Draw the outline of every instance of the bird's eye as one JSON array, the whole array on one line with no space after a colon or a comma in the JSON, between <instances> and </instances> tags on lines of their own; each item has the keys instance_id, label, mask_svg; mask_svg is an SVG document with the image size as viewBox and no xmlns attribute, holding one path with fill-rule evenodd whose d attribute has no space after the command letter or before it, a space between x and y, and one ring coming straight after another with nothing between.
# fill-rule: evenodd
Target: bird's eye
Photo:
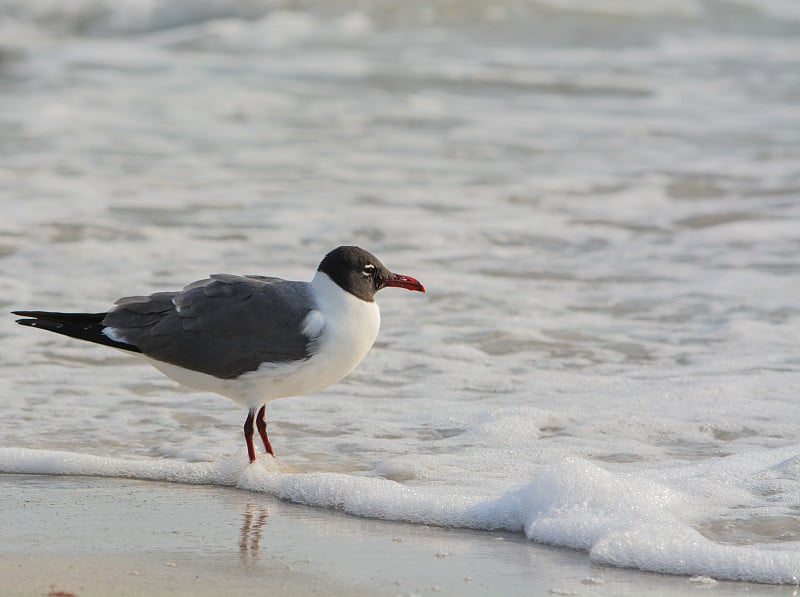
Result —
<instances>
[{"instance_id":1,"label":"bird's eye","mask_svg":"<svg viewBox=\"0 0 800 597\"><path fill-rule=\"evenodd\" d=\"M373 275L375 275L374 274L376 270L375 266L371 264L367 264L363 267L362 272L362 273L365 277L369 277Z\"/></svg>"}]
</instances>

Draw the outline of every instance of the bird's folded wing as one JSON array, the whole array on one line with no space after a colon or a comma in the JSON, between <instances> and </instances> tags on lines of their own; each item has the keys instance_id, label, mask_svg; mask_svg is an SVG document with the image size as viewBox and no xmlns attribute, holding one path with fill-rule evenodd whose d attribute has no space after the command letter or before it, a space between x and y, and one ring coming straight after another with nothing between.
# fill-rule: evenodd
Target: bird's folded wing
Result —
<instances>
[{"instance_id":1,"label":"bird's folded wing","mask_svg":"<svg viewBox=\"0 0 800 597\"><path fill-rule=\"evenodd\" d=\"M119 300L115 309L108 313L103 321L110 336L136 346L148 357L225 379L235 378L246 372L255 370L263 363L282 363L308 359L313 352L315 338L322 330L316 325L312 335L303 320L315 307L309 284L278 279L219 274L188 285L183 291L158 293L145 297L127 297Z\"/></svg>"}]
</instances>

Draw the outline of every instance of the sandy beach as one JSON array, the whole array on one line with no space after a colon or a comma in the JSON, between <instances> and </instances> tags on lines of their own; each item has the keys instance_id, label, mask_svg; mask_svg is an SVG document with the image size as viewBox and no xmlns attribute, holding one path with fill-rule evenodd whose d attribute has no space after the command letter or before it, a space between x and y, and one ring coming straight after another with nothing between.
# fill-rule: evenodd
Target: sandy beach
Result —
<instances>
[{"instance_id":1,"label":"sandy beach","mask_svg":"<svg viewBox=\"0 0 800 597\"><path fill-rule=\"evenodd\" d=\"M262 594L279 595L664 595L683 595L710 590L713 594L792 595L794 588L655 575L591 565L587 554L533 544L516 534L467 531L366 520L331 511L295 505L242 490L104 478L1 474L3 531L0 535L0 594L8 596L186 596Z\"/></svg>"}]
</instances>

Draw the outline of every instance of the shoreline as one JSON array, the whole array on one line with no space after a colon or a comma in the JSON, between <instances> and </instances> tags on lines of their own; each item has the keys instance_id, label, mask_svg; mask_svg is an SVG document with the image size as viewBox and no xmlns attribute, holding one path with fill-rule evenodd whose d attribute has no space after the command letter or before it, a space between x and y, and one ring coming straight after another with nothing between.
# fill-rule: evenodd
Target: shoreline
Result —
<instances>
[{"instance_id":1,"label":"shoreline","mask_svg":"<svg viewBox=\"0 0 800 597\"><path fill-rule=\"evenodd\" d=\"M0 594L13 597L44 596L50 593L88 597L241 595L258 591L276 597L287 595L460 595L536 595L540 594L629 595L653 593L678 596L692 590L715 588L729 594L792 595L795 587L695 580L593 565L586 553L538 545L514 534L441 528L358 518L339 512L286 503L271 496L229 488L98 477L0 474L0 486L6 498L0 506L5 524L0 539Z\"/></svg>"}]
</instances>

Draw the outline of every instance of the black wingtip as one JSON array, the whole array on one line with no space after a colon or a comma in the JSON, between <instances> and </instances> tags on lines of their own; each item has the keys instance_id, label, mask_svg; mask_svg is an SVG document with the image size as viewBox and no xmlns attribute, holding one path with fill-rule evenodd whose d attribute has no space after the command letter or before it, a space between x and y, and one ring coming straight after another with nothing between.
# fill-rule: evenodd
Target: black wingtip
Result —
<instances>
[{"instance_id":1,"label":"black wingtip","mask_svg":"<svg viewBox=\"0 0 800 597\"><path fill-rule=\"evenodd\" d=\"M39 320L37 319L33 319L27 318L25 319L19 319L15 320L15 323L26 326L32 327L36 327L39 322Z\"/></svg>"},{"instance_id":2,"label":"black wingtip","mask_svg":"<svg viewBox=\"0 0 800 597\"><path fill-rule=\"evenodd\" d=\"M102 322L107 313L69 313L42 311L12 311L13 314L21 316L25 318L16 320L17 324L53 332L74 338L133 352L142 352L137 346L114 340L104 333L105 326Z\"/></svg>"},{"instance_id":3,"label":"black wingtip","mask_svg":"<svg viewBox=\"0 0 800 597\"><path fill-rule=\"evenodd\" d=\"M18 310L20 311L11 311L12 314L28 318L39 319L48 312L36 311ZM21 320L17 320L18 322Z\"/></svg>"},{"instance_id":4,"label":"black wingtip","mask_svg":"<svg viewBox=\"0 0 800 597\"><path fill-rule=\"evenodd\" d=\"M15 323L26 326L31 327L38 327L38 323L40 320L39 316L39 312L31 311L11 311L12 314L24 317L24 319L16 319Z\"/></svg>"},{"instance_id":5,"label":"black wingtip","mask_svg":"<svg viewBox=\"0 0 800 597\"><path fill-rule=\"evenodd\" d=\"M15 323L22 325L35 327L36 318L30 319L30 317L34 317L31 312L27 311L12 311L11 314L21 316L26 318L24 319L16 319Z\"/></svg>"}]
</instances>

